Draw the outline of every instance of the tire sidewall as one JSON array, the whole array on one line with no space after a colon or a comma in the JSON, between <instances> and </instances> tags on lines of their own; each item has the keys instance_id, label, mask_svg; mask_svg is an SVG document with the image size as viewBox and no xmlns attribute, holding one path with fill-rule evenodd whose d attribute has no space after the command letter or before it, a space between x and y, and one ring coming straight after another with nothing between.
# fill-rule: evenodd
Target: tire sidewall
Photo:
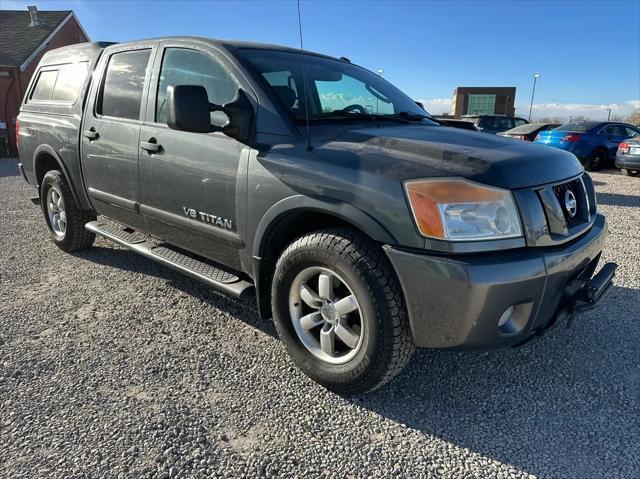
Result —
<instances>
[{"instance_id":1,"label":"tire sidewall","mask_svg":"<svg viewBox=\"0 0 640 479\"><path fill-rule=\"evenodd\" d=\"M374 301L376 282L376 278L366 274L358 264L354 265L343 255L332 254L331 251L318 244L310 244L293 250L278 262L272 285L272 301L274 312L274 320L280 336L294 360L305 373L320 383L329 382L339 387L342 383L346 387L354 382L364 381L374 370L388 348L384 347L384 337L389 337L391 333L385 330L384 322L380 319L384 313L381 309L381 304ZM294 279L301 271L312 266L320 266L331 270L338 274L350 287L360 306L364 328L363 342L357 354L346 363L337 365L327 363L312 355L305 347L297 336L289 311L289 292Z\"/></svg>"}]
</instances>

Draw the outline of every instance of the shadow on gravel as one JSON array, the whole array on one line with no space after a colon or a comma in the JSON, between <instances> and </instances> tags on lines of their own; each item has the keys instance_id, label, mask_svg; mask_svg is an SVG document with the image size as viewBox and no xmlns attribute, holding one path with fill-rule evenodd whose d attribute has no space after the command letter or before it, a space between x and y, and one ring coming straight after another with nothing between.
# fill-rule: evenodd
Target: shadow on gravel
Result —
<instances>
[{"instance_id":1,"label":"shadow on gravel","mask_svg":"<svg viewBox=\"0 0 640 479\"><path fill-rule=\"evenodd\" d=\"M196 298L212 307L219 309L270 336L278 337L273 322L260 319L255 308L255 299L249 299L245 302L208 287L178 272L128 250L94 246L94 247L72 254L78 257L95 263L120 269L126 271L157 277L167 281L174 288Z\"/></svg>"},{"instance_id":2,"label":"shadow on gravel","mask_svg":"<svg viewBox=\"0 0 640 479\"><path fill-rule=\"evenodd\" d=\"M597 195L597 203L600 204L615 206L636 207L640 207L640 194L636 195L628 195L613 193L609 193L599 192ZM638 188L640 191L640 180L638 183Z\"/></svg>"},{"instance_id":3,"label":"shadow on gravel","mask_svg":"<svg viewBox=\"0 0 640 479\"><path fill-rule=\"evenodd\" d=\"M20 174L18 167L18 158L0 158L0 178L4 177L8 177L19 176Z\"/></svg>"},{"instance_id":4,"label":"shadow on gravel","mask_svg":"<svg viewBox=\"0 0 640 479\"><path fill-rule=\"evenodd\" d=\"M629 323L636 323L640 309L640 290L615 287L607 299L612 303L577 318L569 331L562 323L546 335L519 348L487 352L450 352L439 350L419 350L405 371L389 385L373 393L352 399L354 403L407 426L515 467L530 474L537 475L553 469L557 477L605 477L610 470L625 470L631 465L620 463L620 457L637 457L640 451L637 428L640 405L640 374L637 369L638 344L640 337L637 329L611 327L624 314L631 315ZM608 441L616 442L616 455L594 446Z\"/></svg>"}]
</instances>

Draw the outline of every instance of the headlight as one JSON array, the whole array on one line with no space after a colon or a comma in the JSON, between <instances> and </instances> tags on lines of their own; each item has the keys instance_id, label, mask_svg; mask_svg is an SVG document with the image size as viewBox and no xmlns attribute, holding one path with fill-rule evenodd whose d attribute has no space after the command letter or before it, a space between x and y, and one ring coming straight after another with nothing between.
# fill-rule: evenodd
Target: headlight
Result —
<instances>
[{"instance_id":1,"label":"headlight","mask_svg":"<svg viewBox=\"0 0 640 479\"><path fill-rule=\"evenodd\" d=\"M463 179L426 179L405 182L405 188L416 224L421 234L427 237L455 241L485 240L509 238L523 236L517 209L510 191L482 185Z\"/></svg>"}]
</instances>

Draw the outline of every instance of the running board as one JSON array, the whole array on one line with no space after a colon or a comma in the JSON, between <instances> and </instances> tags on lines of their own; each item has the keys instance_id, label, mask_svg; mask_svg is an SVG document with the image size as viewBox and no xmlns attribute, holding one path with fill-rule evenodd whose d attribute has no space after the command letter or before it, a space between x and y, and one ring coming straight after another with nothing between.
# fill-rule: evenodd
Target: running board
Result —
<instances>
[{"instance_id":1,"label":"running board","mask_svg":"<svg viewBox=\"0 0 640 479\"><path fill-rule=\"evenodd\" d=\"M117 243L139 254L176 270L201 282L238 298L244 298L252 292L253 284L240 278L232 273L215 267L206 262L173 249L168 244L156 244L148 240L141 234L113 225L107 224L97 221L91 221L84 226L87 230Z\"/></svg>"}]
</instances>

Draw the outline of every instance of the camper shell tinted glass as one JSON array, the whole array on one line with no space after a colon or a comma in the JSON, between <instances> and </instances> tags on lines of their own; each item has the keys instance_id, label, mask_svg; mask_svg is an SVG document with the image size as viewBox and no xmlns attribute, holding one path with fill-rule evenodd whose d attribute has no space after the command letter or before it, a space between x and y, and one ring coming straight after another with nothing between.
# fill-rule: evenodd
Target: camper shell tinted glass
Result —
<instances>
[{"instance_id":1,"label":"camper shell tinted glass","mask_svg":"<svg viewBox=\"0 0 640 479\"><path fill-rule=\"evenodd\" d=\"M86 78L88 69L88 62L78 62L53 66L49 66L39 72L29 99L30 102L52 102L73 104L77 99Z\"/></svg>"}]
</instances>

